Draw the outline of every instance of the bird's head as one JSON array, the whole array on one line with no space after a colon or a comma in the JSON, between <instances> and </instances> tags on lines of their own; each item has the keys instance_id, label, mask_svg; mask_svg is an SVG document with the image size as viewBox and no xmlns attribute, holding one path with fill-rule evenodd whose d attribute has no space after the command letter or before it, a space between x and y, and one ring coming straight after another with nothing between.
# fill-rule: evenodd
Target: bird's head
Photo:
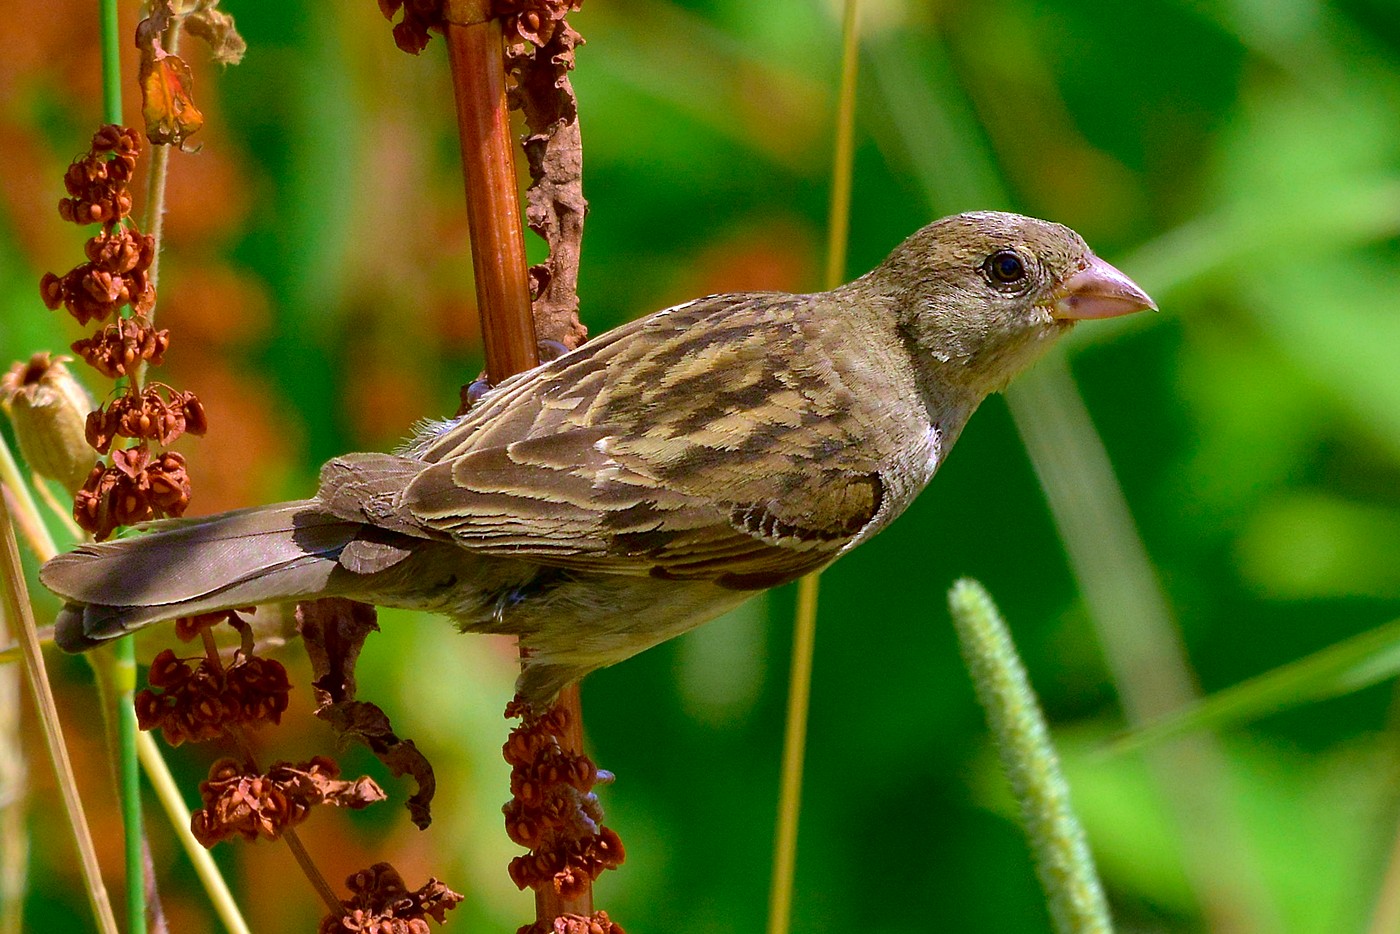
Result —
<instances>
[{"instance_id":1,"label":"bird's head","mask_svg":"<svg viewBox=\"0 0 1400 934\"><path fill-rule=\"evenodd\" d=\"M1008 213L974 211L933 222L908 238L864 280L889 299L899 319L898 326L919 367L951 390L968 391L976 398L998 391L1080 319L1113 317L1157 307L1144 291L1114 267L1096 256L1077 233L1062 225Z\"/></svg>"}]
</instances>

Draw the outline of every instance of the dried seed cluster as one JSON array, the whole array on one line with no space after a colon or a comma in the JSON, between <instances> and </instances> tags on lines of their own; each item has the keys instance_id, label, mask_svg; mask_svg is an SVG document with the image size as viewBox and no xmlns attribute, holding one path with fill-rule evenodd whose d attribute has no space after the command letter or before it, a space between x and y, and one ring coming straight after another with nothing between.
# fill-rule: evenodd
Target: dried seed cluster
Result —
<instances>
[{"instance_id":1,"label":"dried seed cluster","mask_svg":"<svg viewBox=\"0 0 1400 934\"><path fill-rule=\"evenodd\" d=\"M568 13L579 8L583 0L494 0L489 15L495 19L502 19L507 39L520 37L540 47L548 43L558 25ZM402 19L393 28L395 43L402 51L416 55L425 48L430 38L430 32L441 32L445 23L444 0L378 0L381 13L391 21L402 9Z\"/></svg>"},{"instance_id":2,"label":"dried seed cluster","mask_svg":"<svg viewBox=\"0 0 1400 934\"><path fill-rule=\"evenodd\" d=\"M506 717L522 717L522 723L511 731L502 753L511 767L512 799L503 808L507 833L512 840L532 852L513 858L508 868L512 881L520 888L551 888L563 899L577 897L603 870L615 868L625 859L622 844L615 831L600 825L604 815L592 789L600 776L597 767L587 756L566 754L559 744L568 727L568 711L558 708L537 716L518 700L507 707Z\"/></svg>"},{"instance_id":3,"label":"dried seed cluster","mask_svg":"<svg viewBox=\"0 0 1400 934\"><path fill-rule=\"evenodd\" d=\"M279 838L286 829L302 822L316 805L327 804L358 809L385 798L385 793L370 779L365 776L354 782L338 780L339 768L332 760L317 756L304 763L278 762L265 774L254 773L234 759L225 758L216 761L199 789L204 806L191 815L191 832L205 848L237 835L249 840Z\"/></svg>"},{"instance_id":4,"label":"dried seed cluster","mask_svg":"<svg viewBox=\"0 0 1400 934\"><path fill-rule=\"evenodd\" d=\"M204 657L195 665L176 656L173 650L165 649L154 659L148 674L149 686L134 697L138 721L142 730L159 729L166 742L175 747L185 742L202 742L225 734L232 726L277 724L288 705L290 686L285 669L277 660L250 656L225 669L216 658Z\"/></svg>"},{"instance_id":5,"label":"dried seed cluster","mask_svg":"<svg viewBox=\"0 0 1400 934\"><path fill-rule=\"evenodd\" d=\"M71 344L75 353L109 380L135 376L142 365L160 365L170 342L169 331L156 329L149 317L157 298L150 271L156 255L155 239L138 231L129 219L133 199L129 188L141 146L136 130L108 124L96 132L88 152L74 161L64 176L68 197L59 201L59 215L65 220L80 224L101 223L101 230L86 242L86 261L62 276L47 272L40 282L41 298L50 309L65 308L81 325L112 320L94 334ZM151 442L165 447L185 432L203 434L208 424L196 395L154 386L144 389L132 378L121 397L87 415L86 440L98 453L111 454L110 462L98 460L75 495L74 519L101 541L121 525L183 514L191 496L184 458L172 452L151 453ZM117 436L137 442L131 448L111 450Z\"/></svg>"},{"instance_id":6,"label":"dried seed cluster","mask_svg":"<svg viewBox=\"0 0 1400 934\"><path fill-rule=\"evenodd\" d=\"M540 922L520 927L515 934L624 934L622 926L611 920L606 912L599 910L588 916L570 913L555 918L552 924L547 926Z\"/></svg>"},{"instance_id":7,"label":"dried seed cluster","mask_svg":"<svg viewBox=\"0 0 1400 934\"><path fill-rule=\"evenodd\" d=\"M347 878L346 883L352 897L341 901L345 914L324 917L319 928L319 934L427 934L429 928L426 919L430 917L440 924L445 923L445 914L463 900L463 896L449 889L434 877L418 890L410 892L399 873L388 863L378 863Z\"/></svg>"}]
</instances>

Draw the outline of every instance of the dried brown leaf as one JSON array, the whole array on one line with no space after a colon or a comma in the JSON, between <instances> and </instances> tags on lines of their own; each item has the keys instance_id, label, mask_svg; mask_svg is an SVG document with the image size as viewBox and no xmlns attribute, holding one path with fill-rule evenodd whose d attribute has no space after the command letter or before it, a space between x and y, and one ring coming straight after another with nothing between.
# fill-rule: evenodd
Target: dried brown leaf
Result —
<instances>
[{"instance_id":1,"label":"dried brown leaf","mask_svg":"<svg viewBox=\"0 0 1400 934\"><path fill-rule=\"evenodd\" d=\"M379 631L375 607L342 598L325 598L320 600L299 602L296 611L297 627L311 662L314 676L313 685L317 702L317 716L329 705L354 698L356 689L354 667L365 640L370 633Z\"/></svg>"},{"instance_id":2,"label":"dried brown leaf","mask_svg":"<svg viewBox=\"0 0 1400 934\"><path fill-rule=\"evenodd\" d=\"M342 740L353 740L364 744L398 777L409 775L417 783L417 789L406 803L415 824L423 829L431 823L430 804L435 792L435 776L431 765L411 740L397 737L386 714L373 703L355 700L354 665L369 633L378 630L374 607L341 598L328 598L298 604L297 623L313 667L313 687L317 700L316 716L328 723Z\"/></svg>"}]
</instances>

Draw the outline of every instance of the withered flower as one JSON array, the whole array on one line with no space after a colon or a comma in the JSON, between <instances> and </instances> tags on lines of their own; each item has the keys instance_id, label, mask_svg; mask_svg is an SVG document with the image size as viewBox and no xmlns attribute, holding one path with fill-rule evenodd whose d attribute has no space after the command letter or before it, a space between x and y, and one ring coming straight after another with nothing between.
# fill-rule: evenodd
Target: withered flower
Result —
<instances>
[{"instance_id":1,"label":"withered flower","mask_svg":"<svg viewBox=\"0 0 1400 934\"><path fill-rule=\"evenodd\" d=\"M112 379L128 375L139 361L144 360L154 367L160 365L170 342L168 329L157 330L143 315L135 315L129 318L121 318L105 327L91 338L82 339L73 343L71 349L102 374Z\"/></svg>"},{"instance_id":2,"label":"withered flower","mask_svg":"<svg viewBox=\"0 0 1400 934\"><path fill-rule=\"evenodd\" d=\"M13 424L21 455L29 466L38 474L58 481L72 493L82 487L94 464L93 452L85 443L85 421L93 403L90 395L65 365L70 358L43 353L35 353L27 363L16 363L0 380L0 403Z\"/></svg>"}]
</instances>

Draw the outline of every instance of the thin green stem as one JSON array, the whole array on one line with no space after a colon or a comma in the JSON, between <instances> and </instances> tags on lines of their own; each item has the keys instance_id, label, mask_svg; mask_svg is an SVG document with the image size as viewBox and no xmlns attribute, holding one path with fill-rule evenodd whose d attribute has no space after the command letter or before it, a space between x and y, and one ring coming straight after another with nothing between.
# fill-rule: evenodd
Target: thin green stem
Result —
<instances>
[{"instance_id":1,"label":"thin green stem","mask_svg":"<svg viewBox=\"0 0 1400 934\"><path fill-rule=\"evenodd\" d=\"M810 696L819 585L818 573L812 573L799 580L790 673L769 908L768 934L785 934L790 929L802 784ZM853 169L854 125L859 49L858 0L845 0L842 25L842 67L834 149L824 288L831 290L842 283L846 262Z\"/></svg>"},{"instance_id":2,"label":"thin green stem","mask_svg":"<svg viewBox=\"0 0 1400 934\"><path fill-rule=\"evenodd\" d=\"M143 851L140 788L140 768L137 751L138 728L134 708L136 665L134 644L130 638L113 641L111 649L113 672L117 687L114 699L117 711L119 750L119 774L125 843L126 895L129 934L146 934L146 898ZM121 66L117 0L99 0L104 112L106 123L122 124Z\"/></svg>"},{"instance_id":3,"label":"thin green stem","mask_svg":"<svg viewBox=\"0 0 1400 934\"><path fill-rule=\"evenodd\" d=\"M100 0L99 5L102 79L103 85L103 102L104 122L111 124L121 124L123 119L122 110L120 45L117 0Z\"/></svg>"},{"instance_id":4,"label":"thin green stem","mask_svg":"<svg viewBox=\"0 0 1400 934\"><path fill-rule=\"evenodd\" d=\"M35 704L50 760L54 766L60 794L79 855L87 894L99 929L106 934L117 934L118 927L102 878L92 837L77 790L76 779L64 740L39 643L8 504L8 486L0 486L0 576L3 616L12 622L21 645L25 673Z\"/></svg>"},{"instance_id":5,"label":"thin green stem","mask_svg":"<svg viewBox=\"0 0 1400 934\"><path fill-rule=\"evenodd\" d=\"M964 659L985 714L1005 773L1020 807L1022 820L1055 927L1062 934L1107 934L1112 931L1107 905L1082 828L1071 806L1068 786L1064 778L1040 708L1005 623L988 593L978 582L966 579L958 581L949 593L949 603Z\"/></svg>"}]
</instances>

